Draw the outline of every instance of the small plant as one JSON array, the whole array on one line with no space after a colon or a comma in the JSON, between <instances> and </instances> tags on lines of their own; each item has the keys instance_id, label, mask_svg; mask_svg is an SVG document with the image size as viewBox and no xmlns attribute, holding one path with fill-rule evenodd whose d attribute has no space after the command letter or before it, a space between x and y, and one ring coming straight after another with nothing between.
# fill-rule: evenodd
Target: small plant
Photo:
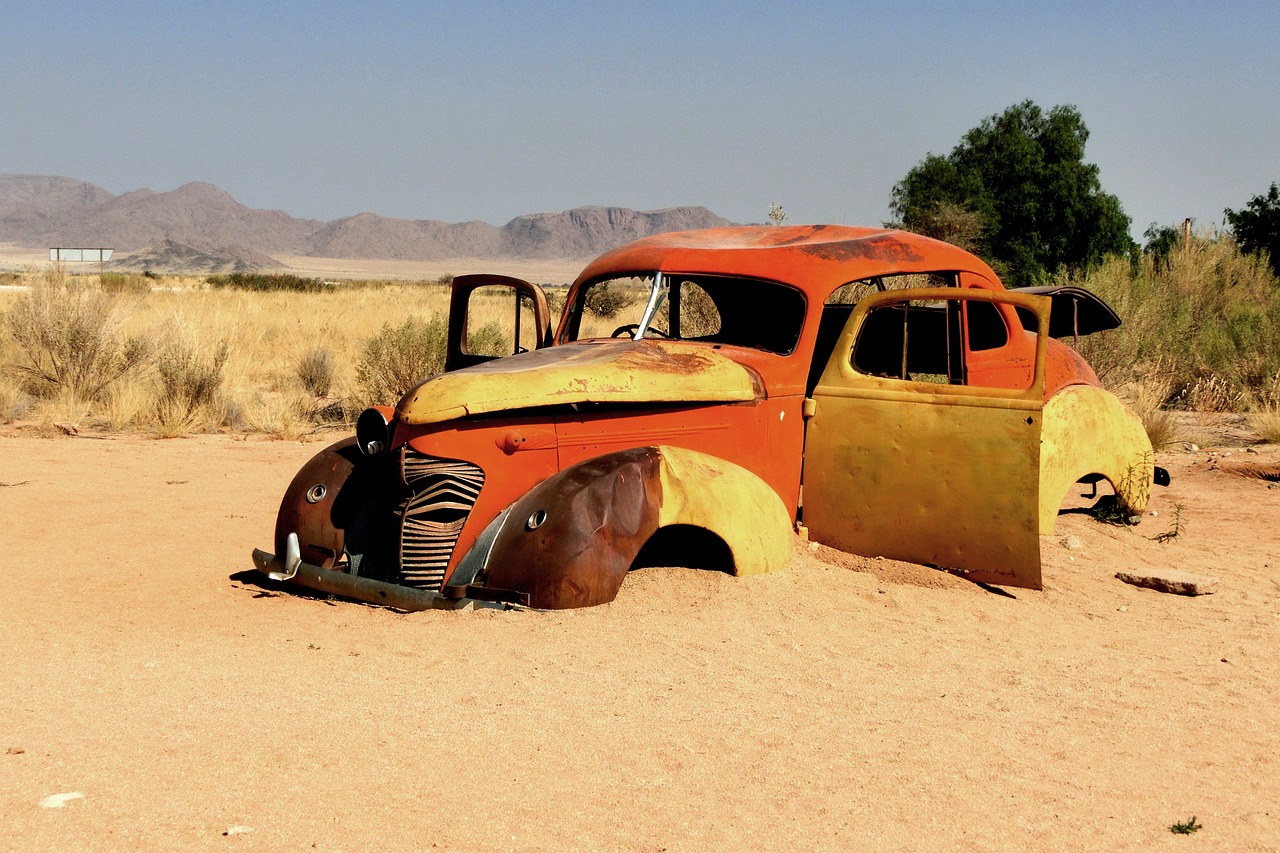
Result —
<instances>
[{"instance_id":1,"label":"small plant","mask_svg":"<svg viewBox=\"0 0 1280 853\"><path fill-rule=\"evenodd\" d=\"M1182 514L1184 508L1182 504L1175 504L1174 509L1173 521L1171 529L1152 537L1152 540L1161 544L1165 544L1179 537L1182 533L1184 529L1182 519Z\"/></svg>"},{"instance_id":2,"label":"small plant","mask_svg":"<svg viewBox=\"0 0 1280 853\"><path fill-rule=\"evenodd\" d=\"M1174 834L1189 835L1201 829L1203 825L1198 823L1196 817L1192 816L1188 821L1182 822L1176 822L1170 826L1170 831Z\"/></svg>"},{"instance_id":3,"label":"small plant","mask_svg":"<svg viewBox=\"0 0 1280 853\"><path fill-rule=\"evenodd\" d=\"M305 389L314 397L320 398L328 395L333 385L335 369L332 352L328 347L320 346L313 348L303 355L295 367L295 372Z\"/></svg>"},{"instance_id":4,"label":"small plant","mask_svg":"<svg viewBox=\"0 0 1280 853\"><path fill-rule=\"evenodd\" d=\"M788 217L782 205L776 202L770 204L768 216L770 223L776 226L784 224Z\"/></svg>"},{"instance_id":5,"label":"small plant","mask_svg":"<svg viewBox=\"0 0 1280 853\"><path fill-rule=\"evenodd\" d=\"M446 325L444 318L436 316L429 320L410 318L398 326L386 325L366 343L357 366L357 381L369 402L393 402L420 381L442 370L445 355Z\"/></svg>"}]
</instances>

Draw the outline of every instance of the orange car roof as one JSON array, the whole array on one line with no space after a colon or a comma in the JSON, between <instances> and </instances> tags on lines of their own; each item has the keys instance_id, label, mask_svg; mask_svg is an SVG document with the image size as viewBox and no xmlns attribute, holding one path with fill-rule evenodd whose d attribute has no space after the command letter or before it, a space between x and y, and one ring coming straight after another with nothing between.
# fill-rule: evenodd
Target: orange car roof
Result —
<instances>
[{"instance_id":1,"label":"orange car roof","mask_svg":"<svg viewBox=\"0 0 1280 853\"><path fill-rule=\"evenodd\" d=\"M747 226L665 233L643 238L607 252L589 264L578 278L578 282L614 275L646 271L729 274L785 281L824 297L834 288L845 283L877 275L934 271L971 271L998 283L999 279L985 263L970 253L940 241L905 231L834 225L799 225L795 226Z\"/></svg>"}]
</instances>

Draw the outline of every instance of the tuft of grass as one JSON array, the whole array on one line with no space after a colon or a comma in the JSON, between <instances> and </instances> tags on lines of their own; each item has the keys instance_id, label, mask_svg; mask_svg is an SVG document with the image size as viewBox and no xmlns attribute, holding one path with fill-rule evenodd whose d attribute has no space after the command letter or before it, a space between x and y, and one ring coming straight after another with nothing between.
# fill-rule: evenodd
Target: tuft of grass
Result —
<instances>
[{"instance_id":1,"label":"tuft of grass","mask_svg":"<svg viewBox=\"0 0 1280 853\"><path fill-rule=\"evenodd\" d=\"M59 269L49 268L31 278L28 292L18 297L6 317L5 326L17 355L11 366L23 389L33 396L45 399L67 394L88 402L99 398L117 380L140 369L150 357L151 348L144 336L126 336L120 331L129 309L117 297L89 284L74 281Z\"/></svg>"},{"instance_id":2,"label":"tuft of grass","mask_svg":"<svg viewBox=\"0 0 1280 853\"><path fill-rule=\"evenodd\" d=\"M305 389L315 398L327 397L334 384L335 376L335 366L332 350L326 346L317 346L307 351L298 362L294 371Z\"/></svg>"},{"instance_id":3,"label":"tuft of grass","mask_svg":"<svg viewBox=\"0 0 1280 853\"><path fill-rule=\"evenodd\" d=\"M427 320L409 318L396 327L388 323L376 334L366 342L357 366L357 380L366 402L394 402L416 384L443 369L446 340L446 319L439 315Z\"/></svg>"},{"instance_id":4,"label":"tuft of grass","mask_svg":"<svg viewBox=\"0 0 1280 853\"><path fill-rule=\"evenodd\" d=\"M242 418L250 430L271 435L283 440L296 440L314 428L310 413L312 399L301 392L293 393L263 392L243 407Z\"/></svg>"},{"instance_id":5,"label":"tuft of grass","mask_svg":"<svg viewBox=\"0 0 1280 853\"><path fill-rule=\"evenodd\" d=\"M1189 835L1204 827L1198 823L1196 817L1192 816L1189 821L1181 822L1176 822L1170 826L1171 833L1176 834Z\"/></svg>"},{"instance_id":6,"label":"tuft of grass","mask_svg":"<svg viewBox=\"0 0 1280 853\"><path fill-rule=\"evenodd\" d=\"M1248 416L1248 422L1251 428L1262 436L1265 441L1272 443L1280 443L1280 404L1270 403L1256 410Z\"/></svg>"}]
</instances>

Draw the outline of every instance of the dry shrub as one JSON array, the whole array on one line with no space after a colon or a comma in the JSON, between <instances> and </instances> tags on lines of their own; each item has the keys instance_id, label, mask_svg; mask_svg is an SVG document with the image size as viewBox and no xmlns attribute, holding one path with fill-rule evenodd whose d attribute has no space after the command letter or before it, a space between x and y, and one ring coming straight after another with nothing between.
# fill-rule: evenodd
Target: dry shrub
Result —
<instances>
[{"instance_id":1,"label":"dry shrub","mask_svg":"<svg viewBox=\"0 0 1280 853\"><path fill-rule=\"evenodd\" d=\"M256 395L243 409L242 416L246 426L252 431L265 433L284 440L296 440L313 429L311 413L312 398L301 392L263 392Z\"/></svg>"},{"instance_id":2,"label":"dry shrub","mask_svg":"<svg viewBox=\"0 0 1280 853\"><path fill-rule=\"evenodd\" d=\"M332 351L326 346L317 346L307 351L296 364L295 372L305 389L314 397L321 398L327 396L334 385L335 367Z\"/></svg>"},{"instance_id":3,"label":"dry shrub","mask_svg":"<svg viewBox=\"0 0 1280 853\"><path fill-rule=\"evenodd\" d=\"M0 421L6 422L24 418L30 410L31 399L15 382L0 376Z\"/></svg>"},{"instance_id":4,"label":"dry shrub","mask_svg":"<svg viewBox=\"0 0 1280 853\"><path fill-rule=\"evenodd\" d=\"M510 338L505 334L500 323L496 321L490 321L474 331L468 330L466 351L474 355L500 357L511 354L513 350L513 345Z\"/></svg>"},{"instance_id":5,"label":"dry shrub","mask_svg":"<svg viewBox=\"0 0 1280 853\"><path fill-rule=\"evenodd\" d=\"M416 384L443 369L446 337L446 320L439 315L428 320L409 318L398 326L385 324L381 330L366 342L357 366L357 380L365 403L393 403Z\"/></svg>"},{"instance_id":6,"label":"dry shrub","mask_svg":"<svg viewBox=\"0 0 1280 853\"><path fill-rule=\"evenodd\" d=\"M633 295L622 288L607 283L594 286L587 293L585 300L585 308L599 317L612 319L620 312L634 303L635 299Z\"/></svg>"},{"instance_id":7,"label":"dry shrub","mask_svg":"<svg viewBox=\"0 0 1280 853\"><path fill-rule=\"evenodd\" d=\"M97 400L113 383L143 366L152 351L144 336L125 336L120 329L131 306L98 287L72 280L59 269L48 268L30 279L30 290L17 298L7 316L5 324L17 357L11 366L24 390L34 396L47 399L66 394L85 401Z\"/></svg>"},{"instance_id":8,"label":"dry shrub","mask_svg":"<svg viewBox=\"0 0 1280 853\"><path fill-rule=\"evenodd\" d=\"M230 342L222 341L207 349L199 345L176 339L169 342L160 353L156 363L159 386L155 411L157 428L162 436L171 437L221 423L223 419L217 403L219 390L225 377L225 366L230 353Z\"/></svg>"}]
</instances>

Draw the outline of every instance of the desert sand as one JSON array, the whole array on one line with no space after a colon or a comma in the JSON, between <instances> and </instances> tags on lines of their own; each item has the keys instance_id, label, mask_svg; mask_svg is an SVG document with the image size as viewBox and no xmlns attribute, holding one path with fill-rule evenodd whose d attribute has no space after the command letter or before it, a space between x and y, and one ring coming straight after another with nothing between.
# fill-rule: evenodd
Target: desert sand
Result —
<instances>
[{"instance_id":1,"label":"desert sand","mask_svg":"<svg viewBox=\"0 0 1280 853\"><path fill-rule=\"evenodd\" d=\"M1280 514L1280 451L1269 445L1160 453L1174 483L1156 492L1146 521L1130 530L1068 512L1042 544L1047 589L1001 593L925 567L838 554L799 543L788 571L750 580L679 568L633 572L614 604L576 612L400 612L266 589L244 576L253 546L270 547L277 500L297 467L323 445L217 435L162 441L126 436L40 438L16 432L0 439L0 506L7 560L0 624L7 649L0 672L0 848L16 850L342 850L377 849L650 850L915 849L1280 850ZM1186 598L1129 586L1113 578L1119 568L1177 568L1220 578L1216 594ZM1162 545L1151 538L1171 529L1175 505L1182 505L1182 535ZM1191 838L1172 834L1169 825L1195 817L1203 828ZM57 808L40 805L57 794L81 794Z\"/></svg>"}]
</instances>

